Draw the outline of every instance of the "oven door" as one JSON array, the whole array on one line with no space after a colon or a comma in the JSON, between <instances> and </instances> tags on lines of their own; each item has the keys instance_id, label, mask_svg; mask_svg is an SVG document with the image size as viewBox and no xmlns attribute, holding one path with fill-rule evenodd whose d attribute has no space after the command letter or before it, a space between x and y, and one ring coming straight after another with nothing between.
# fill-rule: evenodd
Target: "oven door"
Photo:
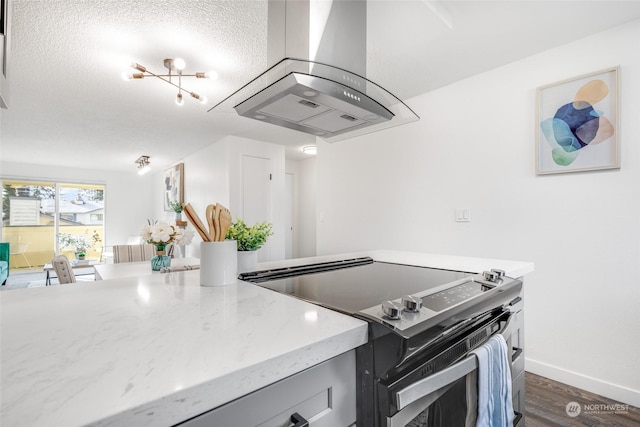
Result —
<instances>
[{"instance_id":1,"label":"oven door","mask_svg":"<svg viewBox=\"0 0 640 427\"><path fill-rule=\"evenodd\" d=\"M393 406L393 410L382 411L392 415L384 417L381 424L390 427L463 427L476 425L477 405L477 372L478 364L476 356L468 352L484 343L494 334L502 334L509 349L512 349L510 327L513 314L506 312L497 319L495 324L486 326L488 331L493 331L476 345L468 346L469 350L455 363L425 377L408 384L404 381L388 386L382 386L382 391L388 398L389 404ZM477 337L483 332L476 330L471 332L466 342L478 342ZM427 365L432 363L431 361L415 368L414 373L430 369ZM459 341L449 350L458 351L453 347L460 346ZM519 421L518 413L514 425Z\"/></svg>"}]
</instances>

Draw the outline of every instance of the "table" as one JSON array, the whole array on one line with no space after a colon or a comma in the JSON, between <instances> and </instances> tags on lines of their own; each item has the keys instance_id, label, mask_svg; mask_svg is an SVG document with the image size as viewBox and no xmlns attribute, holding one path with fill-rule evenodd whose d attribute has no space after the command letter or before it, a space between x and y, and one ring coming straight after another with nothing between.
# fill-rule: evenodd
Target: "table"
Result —
<instances>
[{"instance_id":1,"label":"table","mask_svg":"<svg viewBox=\"0 0 640 427\"><path fill-rule=\"evenodd\" d=\"M84 262L71 262L70 265L73 270L84 268L89 268L101 263L98 261L86 261ZM46 272L46 277L45 286L51 285L51 279L50 274L54 269L52 264L45 264L42 270Z\"/></svg>"},{"instance_id":2,"label":"table","mask_svg":"<svg viewBox=\"0 0 640 427\"><path fill-rule=\"evenodd\" d=\"M159 270L154 272L151 268L150 261L143 261L139 262L132 262L109 264L100 264L94 265L95 275L95 280L105 280L117 278L144 276L154 274L160 274ZM186 257L188 258L175 258L171 260L171 267L191 265L200 265L200 258Z\"/></svg>"}]
</instances>

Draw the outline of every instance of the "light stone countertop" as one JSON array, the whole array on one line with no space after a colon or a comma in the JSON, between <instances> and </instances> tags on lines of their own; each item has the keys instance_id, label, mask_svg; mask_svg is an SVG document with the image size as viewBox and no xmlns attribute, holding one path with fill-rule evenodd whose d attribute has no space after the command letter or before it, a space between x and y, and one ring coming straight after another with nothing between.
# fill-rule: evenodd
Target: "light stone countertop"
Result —
<instances>
[{"instance_id":1,"label":"light stone countertop","mask_svg":"<svg viewBox=\"0 0 640 427\"><path fill-rule=\"evenodd\" d=\"M1 324L0 328L0 426L75 426L86 425L167 426L200 414L356 347L366 342L367 330L365 322L244 282L217 288L199 287L199 270L176 273L125 278L79 284L26 289L0 293ZM532 272L534 263L390 251L370 251L259 264L260 269L368 255L376 260L474 272L495 268L505 269L512 278Z\"/></svg>"},{"instance_id":2,"label":"light stone countertop","mask_svg":"<svg viewBox=\"0 0 640 427\"><path fill-rule=\"evenodd\" d=\"M366 342L367 330L365 322L244 282L216 288L199 286L199 270L183 272L2 292L0 296L1 320L0 426L79 426L89 424L103 426L168 426L207 411L356 347Z\"/></svg>"}]
</instances>

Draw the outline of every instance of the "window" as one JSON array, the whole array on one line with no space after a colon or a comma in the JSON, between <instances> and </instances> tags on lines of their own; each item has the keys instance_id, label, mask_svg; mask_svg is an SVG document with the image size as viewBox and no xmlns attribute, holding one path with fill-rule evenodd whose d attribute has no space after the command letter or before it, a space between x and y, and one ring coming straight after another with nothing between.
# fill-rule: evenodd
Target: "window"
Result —
<instances>
[{"instance_id":1,"label":"window","mask_svg":"<svg viewBox=\"0 0 640 427\"><path fill-rule=\"evenodd\" d=\"M25 251L25 257L11 257L11 268L40 268L45 264L50 263L55 254L64 254L72 261L80 250L85 252L87 259L100 259L104 240L104 201L105 189L104 185L7 180L3 180L2 240L10 242L13 250L19 246Z\"/></svg>"}]
</instances>

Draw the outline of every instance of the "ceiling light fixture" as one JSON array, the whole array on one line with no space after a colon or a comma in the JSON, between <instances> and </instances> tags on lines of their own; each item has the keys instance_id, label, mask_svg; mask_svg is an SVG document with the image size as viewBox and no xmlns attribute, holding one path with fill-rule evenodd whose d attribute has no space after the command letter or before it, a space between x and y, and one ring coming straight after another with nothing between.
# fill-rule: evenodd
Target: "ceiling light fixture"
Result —
<instances>
[{"instance_id":1,"label":"ceiling light fixture","mask_svg":"<svg viewBox=\"0 0 640 427\"><path fill-rule=\"evenodd\" d=\"M302 151L306 154L312 155L316 155L317 153L317 146L313 145L309 145L311 146L306 146L302 147Z\"/></svg>"},{"instance_id":2,"label":"ceiling light fixture","mask_svg":"<svg viewBox=\"0 0 640 427\"><path fill-rule=\"evenodd\" d=\"M138 175L142 175L150 171L150 156L147 156L143 155L138 158L135 162L138 166Z\"/></svg>"},{"instance_id":3,"label":"ceiling light fixture","mask_svg":"<svg viewBox=\"0 0 640 427\"><path fill-rule=\"evenodd\" d=\"M141 79L148 77L155 77L170 84L178 89L176 100L177 105L183 105L183 99L182 92L186 93L203 104L207 103L207 98L194 92L189 91L183 88L181 83L182 77L207 78L213 80L217 79L217 74L215 71L201 72L197 72L193 74L183 74L183 70L185 66L185 62L180 58L168 58L164 60L164 65L168 70L168 74L156 74L146 69L146 67L134 62L130 64L134 71L125 71L121 74L124 80ZM177 85L172 79L177 76Z\"/></svg>"}]
</instances>

